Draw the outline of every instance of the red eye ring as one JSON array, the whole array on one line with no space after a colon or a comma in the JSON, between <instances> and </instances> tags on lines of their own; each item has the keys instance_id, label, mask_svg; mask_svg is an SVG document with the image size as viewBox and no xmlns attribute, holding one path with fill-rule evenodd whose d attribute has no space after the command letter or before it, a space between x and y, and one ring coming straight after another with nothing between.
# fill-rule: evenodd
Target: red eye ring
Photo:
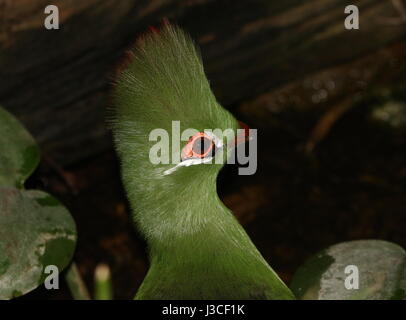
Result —
<instances>
[{"instance_id":1,"label":"red eye ring","mask_svg":"<svg viewBox=\"0 0 406 320\"><path fill-rule=\"evenodd\" d=\"M212 137L209 136L203 132L199 132L190 138L186 146L183 148L182 153L182 160L189 158L197 158L201 159L204 158L212 152L214 145ZM210 141L211 143L208 148L204 152L200 153L195 151L194 149L195 145L199 140L200 139L206 139Z\"/></svg>"}]
</instances>

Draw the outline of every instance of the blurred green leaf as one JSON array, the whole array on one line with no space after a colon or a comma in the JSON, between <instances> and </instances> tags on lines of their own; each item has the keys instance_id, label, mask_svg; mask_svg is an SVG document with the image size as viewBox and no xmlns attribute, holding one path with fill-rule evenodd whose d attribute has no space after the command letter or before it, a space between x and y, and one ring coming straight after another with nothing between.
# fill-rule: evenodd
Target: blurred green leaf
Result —
<instances>
[{"instance_id":1,"label":"blurred green leaf","mask_svg":"<svg viewBox=\"0 0 406 320\"><path fill-rule=\"evenodd\" d=\"M18 120L4 109L0 106L0 186L12 186L22 188L25 181L32 173L38 165L40 156L39 149L34 139Z\"/></svg>"},{"instance_id":2,"label":"blurred green leaf","mask_svg":"<svg viewBox=\"0 0 406 320\"><path fill-rule=\"evenodd\" d=\"M29 191L19 190L15 188L0 187L0 299L8 299L22 295L34 289L43 282L48 274L43 273L46 265L56 265L61 272L69 263L73 254L77 237L75 224L69 212L54 198L45 192L33 190Z\"/></svg>"},{"instance_id":3,"label":"blurred green leaf","mask_svg":"<svg viewBox=\"0 0 406 320\"><path fill-rule=\"evenodd\" d=\"M353 299L368 300L406 299L406 251L394 243L378 240L360 240L337 244L330 247L311 258L295 273L291 284L291 288L297 298L304 299L333 300L349 300ZM345 281L347 277L353 275L349 272L345 273L346 266L357 266L359 279L358 289L346 289Z\"/></svg>"}]
</instances>

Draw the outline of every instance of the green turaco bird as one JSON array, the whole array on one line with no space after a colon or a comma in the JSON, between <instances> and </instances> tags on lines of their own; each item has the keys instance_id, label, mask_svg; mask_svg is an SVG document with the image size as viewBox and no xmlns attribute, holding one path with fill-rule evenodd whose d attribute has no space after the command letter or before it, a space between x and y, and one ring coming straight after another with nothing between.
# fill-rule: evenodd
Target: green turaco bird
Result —
<instances>
[{"instance_id":1,"label":"green turaco bird","mask_svg":"<svg viewBox=\"0 0 406 320\"><path fill-rule=\"evenodd\" d=\"M216 189L216 179L224 161L233 149L238 138L236 131L240 126L237 120L216 101L204 72L201 59L191 38L176 26L165 23L159 31L151 30L138 40L132 52L130 61L117 78L115 88L112 127L116 148L121 161L122 177L137 228L145 238L149 247L150 268L136 295L135 299L292 299L293 295L264 259L229 209L220 201ZM160 140L150 136L155 129L165 130L170 138L170 147L153 152ZM185 129L194 128L197 132L186 138L178 137L173 125L174 121L179 124L181 134ZM222 136L206 133L207 129L219 129L226 133ZM156 161L158 157L169 161Z\"/></svg>"}]
</instances>

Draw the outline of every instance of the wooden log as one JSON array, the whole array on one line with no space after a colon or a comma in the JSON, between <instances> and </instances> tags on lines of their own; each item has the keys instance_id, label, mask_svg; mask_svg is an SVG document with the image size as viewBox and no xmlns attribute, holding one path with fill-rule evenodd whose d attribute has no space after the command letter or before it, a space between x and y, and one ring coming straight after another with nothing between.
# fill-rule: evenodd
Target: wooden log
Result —
<instances>
[{"instance_id":1,"label":"wooden log","mask_svg":"<svg viewBox=\"0 0 406 320\"><path fill-rule=\"evenodd\" d=\"M105 127L104 110L109 104L111 77L124 51L148 25L157 24L164 16L178 23L192 34L200 46L208 75L219 101L228 107L267 91L293 83L313 73L359 59L383 48L406 41L406 27L401 15L391 1L371 0L361 0L349 2L338 0L319 0L305 1L295 0L273 1L265 0L243 1L211 0L165 0L143 1L121 0L53 1L60 11L60 30L45 30L44 25L46 0L0 0L0 103L20 118L38 140L44 153L61 163L68 164L105 150L111 146L111 140ZM360 30L345 30L344 25L344 6L354 2L360 9Z\"/></svg>"}]
</instances>

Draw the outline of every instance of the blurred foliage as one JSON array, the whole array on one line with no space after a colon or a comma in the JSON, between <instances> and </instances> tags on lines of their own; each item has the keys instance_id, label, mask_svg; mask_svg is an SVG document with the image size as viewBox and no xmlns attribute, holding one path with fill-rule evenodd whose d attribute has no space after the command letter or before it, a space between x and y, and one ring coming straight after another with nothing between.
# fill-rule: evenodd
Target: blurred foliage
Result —
<instances>
[{"instance_id":1,"label":"blurred foliage","mask_svg":"<svg viewBox=\"0 0 406 320\"><path fill-rule=\"evenodd\" d=\"M378 240L358 240L334 245L324 250L308 260L295 274L291 284L291 289L299 299L338 300L371 300L406 299L406 252L401 247L389 242Z\"/></svg>"},{"instance_id":2,"label":"blurred foliage","mask_svg":"<svg viewBox=\"0 0 406 320\"><path fill-rule=\"evenodd\" d=\"M53 197L45 192L36 190L25 190L24 185L26 180L36 168L39 162L39 149L34 140L21 124L10 114L0 107L0 247L0 299L8 299L20 296L34 289L43 283L47 275L44 271L47 265L56 265L60 271L70 263L76 244L76 226L68 210Z\"/></svg>"}]
</instances>

